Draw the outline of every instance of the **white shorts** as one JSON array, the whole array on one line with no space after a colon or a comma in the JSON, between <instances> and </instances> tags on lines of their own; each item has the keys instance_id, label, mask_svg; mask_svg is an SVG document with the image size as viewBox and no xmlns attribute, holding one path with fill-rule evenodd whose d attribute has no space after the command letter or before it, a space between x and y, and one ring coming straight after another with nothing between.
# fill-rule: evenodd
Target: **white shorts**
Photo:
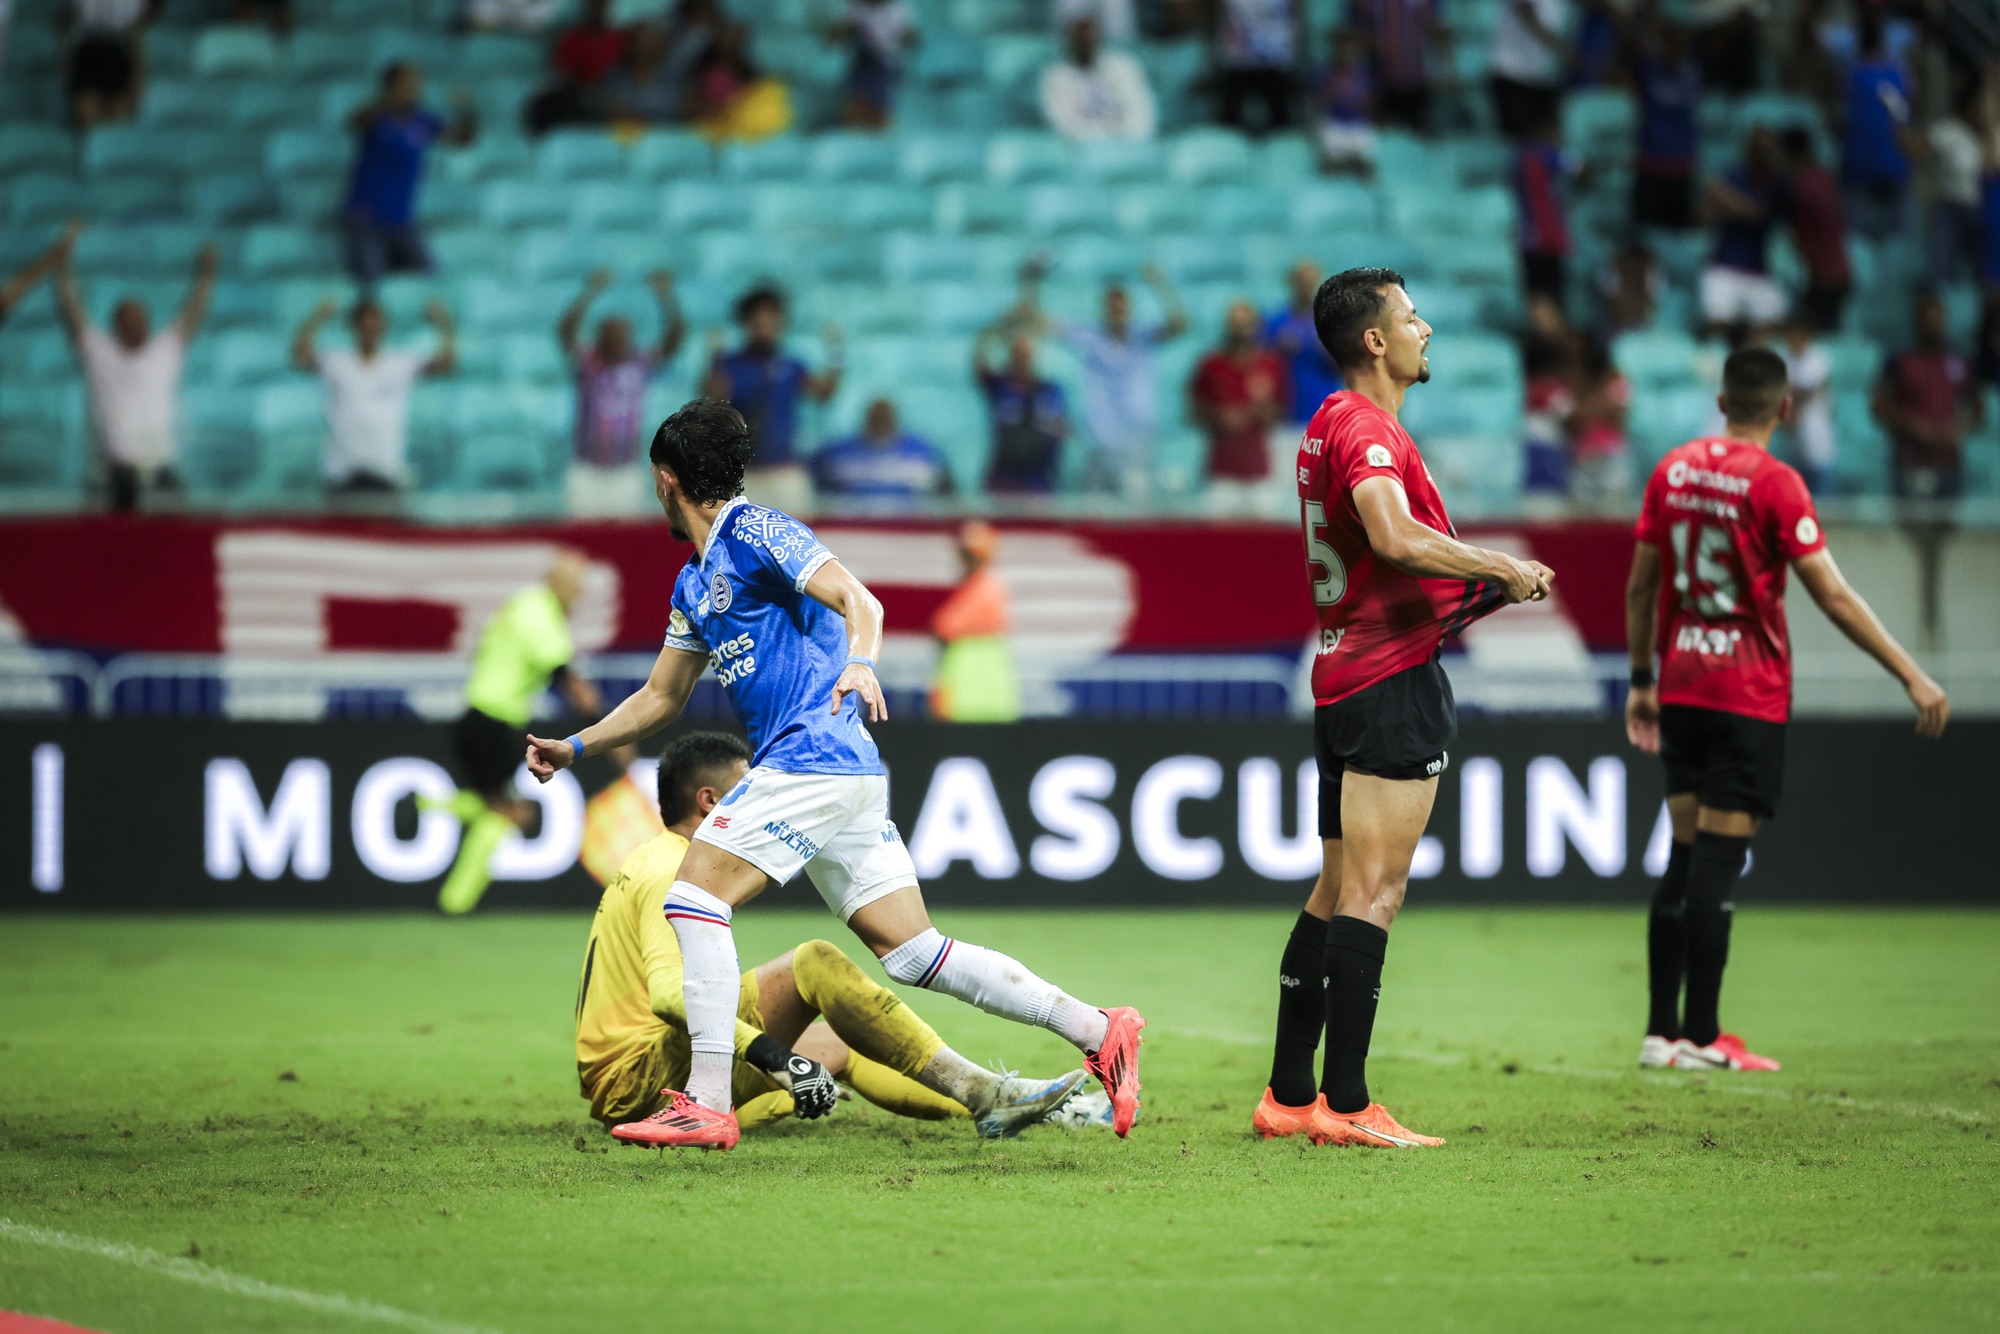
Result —
<instances>
[{"instance_id":1,"label":"white shorts","mask_svg":"<svg viewBox=\"0 0 2000 1334\"><path fill-rule=\"evenodd\" d=\"M1712 264L1702 272L1700 283L1700 303L1704 319L1713 324L1744 322L1756 324L1774 324L1783 319L1788 311L1784 290L1768 276Z\"/></svg>"},{"instance_id":2,"label":"white shorts","mask_svg":"<svg viewBox=\"0 0 2000 1334\"><path fill-rule=\"evenodd\" d=\"M753 768L700 825L694 837L742 858L780 884L788 882L803 868L830 909L844 921L862 907L918 881L912 859L888 813L887 779L880 775L797 774L761 767Z\"/></svg>"}]
</instances>

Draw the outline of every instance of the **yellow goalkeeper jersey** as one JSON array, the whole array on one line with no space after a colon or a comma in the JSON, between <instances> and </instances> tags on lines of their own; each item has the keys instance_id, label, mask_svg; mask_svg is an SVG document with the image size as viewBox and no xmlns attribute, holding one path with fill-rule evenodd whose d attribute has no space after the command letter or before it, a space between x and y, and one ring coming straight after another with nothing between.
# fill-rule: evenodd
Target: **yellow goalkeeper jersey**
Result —
<instances>
[{"instance_id":1,"label":"yellow goalkeeper jersey","mask_svg":"<svg viewBox=\"0 0 2000 1334\"><path fill-rule=\"evenodd\" d=\"M687 1030L683 993L683 962L675 934L662 909L689 846L689 839L666 830L630 854L604 889L593 923L580 979L576 1015L576 1053L581 1092L594 1103L599 1090L616 1081L626 1069L644 1060L671 1032L684 1038ZM736 1024L736 1050L740 1057L760 1031L739 1019Z\"/></svg>"}]
</instances>

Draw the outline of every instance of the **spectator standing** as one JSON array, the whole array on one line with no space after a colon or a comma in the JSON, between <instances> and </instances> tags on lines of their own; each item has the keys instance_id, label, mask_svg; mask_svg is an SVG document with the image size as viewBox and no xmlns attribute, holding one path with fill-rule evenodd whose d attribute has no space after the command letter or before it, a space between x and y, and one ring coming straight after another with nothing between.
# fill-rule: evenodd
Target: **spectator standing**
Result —
<instances>
[{"instance_id":1,"label":"spectator standing","mask_svg":"<svg viewBox=\"0 0 2000 1334\"><path fill-rule=\"evenodd\" d=\"M524 123L529 132L536 135L561 125L588 122L604 115L602 88L605 79L623 64L629 35L611 22L611 0L587 0L577 20L562 32L550 52L550 81L530 99L524 110Z\"/></svg>"},{"instance_id":2,"label":"spectator standing","mask_svg":"<svg viewBox=\"0 0 2000 1334\"><path fill-rule=\"evenodd\" d=\"M29 263L0 285L0 325L4 323L10 312L46 277L55 272L66 262L80 228L79 224L71 223L54 243Z\"/></svg>"},{"instance_id":3,"label":"spectator standing","mask_svg":"<svg viewBox=\"0 0 2000 1334\"><path fill-rule=\"evenodd\" d=\"M1954 280L1962 270L1977 275L1981 268L1981 177L1996 134L1992 92L1978 82L1969 81L1960 91L1952 113L1931 124L1921 143L1930 163L1933 194L1927 237L1929 279L1938 285Z\"/></svg>"},{"instance_id":4,"label":"spectator standing","mask_svg":"<svg viewBox=\"0 0 2000 1334\"><path fill-rule=\"evenodd\" d=\"M323 386L328 431L324 464L330 498L391 496L406 484L408 423L411 391L419 376L448 376L456 365L455 329L443 305L433 300L424 313L439 337L434 351L385 347L388 325L382 306L365 296L349 312L354 346L318 351L315 345L319 331L337 313L337 303L330 298L322 302L301 325L292 344L292 362L298 370L319 375Z\"/></svg>"},{"instance_id":5,"label":"spectator standing","mask_svg":"<svg viewBox=\"0 0 2000 1334\"><path fill-rule=\"evenodd\" d=\"M1298 0L1218 0L1214 50L1217 73L1218 118L1221 123L1257 136L1294 124L1294 101L1297 95ZM1255 117L1250 114L1252 103L1261 104L1261 114Z\"/></svg>"},{"instance_id":6,"label":"spectator standing","mask_svg":"<svg viewBox=\"0 0 2000 1334\"><path fill-rule=\"evenodd\" d=\"M958 556L965 576L931 618L930 630L942 646L930 699L932 715L940 720L960 722L1013 722L1022 715L1019 681L1008 639L1012 629L1011 594L995 567L1000 541L998 531L982 520L965 523L958 535Z\"/></svg>"},{"instance_id":7,"label":"spectator standing","mask_svg":"<svg viewBox=\"0 0 2000 1334\"><path fill-rule=\"evenodd\" d=\"M672 274L656 270L647 280L659 306L660 332L657 342L644 348L637 345L630 320L614 315L600 320L588 346L578 338L590 304L612 282L609 269L594 271L556 326L557 342L574 373L577 397L571 459L566 482L567 510L572 517L641 514L654 502L635 463L646 428L644 398L651 380L671 361L683 341L686 325L674 294Z\"/></svg>"},{"instance_id":8,"label":"spectator standing","mask_svg":"<svg viewBox=\"0 0 2000 1334\"><path fill-rule=\"evenodd\" d=\"M693 97L690 85L693 55L700 54L697 47L677 47L668 31L655 23L638 24L627 34L621 61L605 75L592 98L602 118L617 126L643 127L678 122L688 116Z\"/></svg>"},{"instance_id":9,"label":"spectator standing","mask_svg":"<svg viewBox=\"0 0 2000 1334\"><path fill-rule=\"evenodd\" d=\"M1522 491L1530 494L1567 495L1570 487L1570 423L1576 404L1576 339L1559 306L1545 296L1531 296L1527 304L1527 325L1522 342L1524 381L1524 447Z\"/></svg>"},{"instance_id":10,"label":"spectator standing","mask_svg":"<svg viewBox=\"0 0 2000 1334\"><path fill-rule=\"evenodd\" d=\"M110 509L121 513L139 509L141 500L178 492L176 425L180 381L187 351L206 316L219 263L215 245L205 244L197 256L194 281L174 322L155 333L147 305L127 295L115 305L109 332L90 322L75 276L70 245L74 231L65 238L56 268L58 308L82 371L94 434L103 460Z\"/></svg>"},{"instance_id":11,"label":"spectator standing","mask_svg":"<svg viewBox=\"0 0 2000 1334\"><path fill-rule=\"evenodd\" d=\"M1915 297L1912 309L1913 346L1888 356L1873 388L1871 413L1892 438L1893 487L1898 498L1919 501L1953 501L1962 493L1962 447L1965 436L1981 425L1982 409L1970 361L1949 347L1944 305L1935 293L1926 291Z\"/></svg>"},{"instance_id":12,"label":"spectator standing","mask_svg":"<svg viewBox=\"0 0 2000 1334\"><path fill-rule=\"evenodd\" d=\"M868 405L860 431L850 437L827 444L811 457L813 482L821 496L872 502L883 508L904 508L928 498L951 493L952 477L941 450L927 440L902 429L894 404L886 398L876 398Z\"/></svg>"},{"instance_id":13,"label":"spectator standing","mask_svg":"<svg viewBox=\"0 0 2000 1334\"><path fill-rule=\"evenodd\" d=\"M1776 145L1768 128L1753 128L1746 138L1743 163L1709 183L1704 209L1715 226L1711 259L1700 280L1700 299L1703 318L1710 332L1724 334L1738 347L1754 329L1774 325L1787 313L1785 295L1769 274L1768 239L1781 192Z\"/></svg>"},{"instance_id":14,"label":"spectator standing","mask_svg":"<svg viewBox=\"0 0 2000 1334\"><path fill-rule=\"evenodd\" d=\"M1879 242L1905 231L1910 170L1901 139L1911 122L1911 83L1902 66L1885 51L1882 18L1873 10L1864 9L1858 24L1856 60L1846 74L1842 172L1849 221L1856 232Z\"/></svg>"},{"instance_id":15,"label":"spectator standing","mask_svg":"<svg viewBox=\"0 0 2000 1334\"><path fill-rule=\"evenodd\" d=\"M1091 17L1080 17L1069 24L1064 57L1046 68L1041 75L1040 95L1043 112L1051 128L1071 140L1117 139L1146 140L1153 138L1157 128L1157 106L1143 67L1126 52L1102 49L1097 22Z\"/></svg>"},{"instance_id":16,"label":"spectator standing","mask_svg":"<svg viewBox=\"0 0 2000 1334\"><path fill-rule=\"evenodd\" d=\"M1130 293L1115 280L1105 287L1101 325L1064 324L1055 326L1059 336L1073 349L1083 364L1084 422L1090 449L1084 469L1084 489L1143 502L1150 494L1152 447L1158 428L1158 405L1153 348L1182 335L1189 325L1184 310L1170 283L1156 267L1149 266L1143 273L1167 313L1160 324L1133 328Z\"/></svg>"},{"instance_id":17,"label":"spectator standing","mask_svg":"<svg viewBox=\"0 0 2000 1334\"><path fill-rule=\"evenodd\" d=\"M826 370L815 374L803 361L785 352L782 345L787 319L784 297L774 286L758 286L739 299L735 314L745 338L737 351L725 354L717 349L711 361L704 392L710 397L726 399L743 415L751 431L755 453L745 477L745 491L753 501L791 513L810 512L811 490L799 444L802 402L825 403L838 391L844 359L839 330L830 324L821 333L829 354Z\"/></svg>"},{"instance_id":18,"label":"spectator standing","mask_svg":"<svg viewBox=\"0 0 2000 1334\"><path fill-rule=\"evenodd\" d=\"M1337 366L1318 337L1313 315L1314 301L1322 275L1315 261L1304 258L1294 263L1287 275L1289 301L1265 316L1264 340L1285 361L1291 402L1280 420L1288 435L1299 435L1327 397L1341 389L1343 382Z\"/></svg>"},{"instance_id":19,"label":"spectator standing","mask_svg":"<svg viewBox=\"0 0 2000 1334\"><path fill-rule=\"evenodd\" d=\"M477 134L470 99L460 97L457 120L451 124L421 103L421 72L415 64L400 60L383 69L378 99L353 113L349 124L357 139L357 153L342 214L348 272L367 290L389 272L429 272L432 262L415 218L416 197L426 155L433 143L470 144Z\"/></svg>"},{"instance_id":20,"label":"spectator standing","mask_svg":"<svg viewBox=\"0 0 2000 1334\"><path fill-rule=\"evenodd\" d=\"M1269 434L1291 405L1285 364L1275 352L1260 345L1260 321L1249 301L1236 300L1226 313L1223 342L1197 365L1188 386L1190 414L1208 438L1203 499L1211 512L1226 514L1281 513L1275 505L1282 495L1273 487ZM1279 480L1291 481L1288 467Z\"/></svg>"},{"instance_id":21,"label":"spectator standing","mask_svg":"<svg viewBox=\"0 0 2000 1334\"><path fill-rule=\"evenodd\" d=\"M974 344L973 378L987 401L992 438L992 450L985 482L987 491L1001 495L1048 495L1054 492L1060 474L1062 446L1070 430L1063 389L1036 374L1033 340L1023 334L1008 338L1008 362L998 371L991 366L992 346L1004 337L1005 319L983 330Z\"/></svg>"},{"instance_id":22,"label":"spectator standing","mask_svg":"<svg viewBox=\"0 0 2000 1334\"><path fill-rule=\"evenodd\" d=\"M1788 177L1784 187L1795 247L1806 272L1806 289L1801 299L1805 312L1821 333L1837 332L1852 284L1841 192L1831 173L1818 162L1811 132L1802 126L1786 129L1780 141Z\"/></svg>"},{"instance_id":23,"label":"spectator standing","mask_svg":"<svg viewBox=\"0 0 2000 1334\"><path fill-rule=\"evenodd\" d=\"M1588 337L1582 340L1574 405L1568 425L1570 446L1569 490L1572 501L1585 510L1622 510L1632 485L1630 450L1626 434L1630 403L1630 385L1617 368L1604 341Z\"/></svg>"},{"instance_id":24,"label":"spectator standing","mask_svg":"<svg viewBox=\"0 0 2000 1334\"><path fill-rule=\"evenodd\" d=\"M469 0L466 11L466 22L473 31L490 32L508 32L535 35L546 29L554 20L561 6L559 0Z\"/></svg>"},{"instance_id":25,"label":"spectator standing","mask_svg":"<svg viewBox=\"0 0 2000 1334\"><path fill-rule=\"evenodd\" d=\"M1500 130L1514 139L1527 136L1537 124L1550 120L1560 121L1560 94L1569 55L1564 35L1570 0L1503 0L1494 30L1490 53L1490 85Z\"/></svg>"},{"instance_id":26,"label":"spectator standing","mask_svg":"<svg viewBox=\"0 0 2000 1334\"><path fill-rule=\"evenodd\" d=\"M1700 53L1706 85L1729 96L1741 96L1756 89L1762 61L1763 36L1759 12L1761 0L1703 0L1694 7L1700 26ZM1815 8L1808 4L1800 8Z\"/></svg>"},{"instance_id":27,"label":"spectator standing","mask_svg":"<svg viewBox=\"0 0 2000 1334\"><path fill-rule=\"evenodd\" d=\"M765 74L751 56L749 28L741 24L724 24L717 30L712 44L696 59L691 77L692 117L695 129L713 142L756 141L791 129L793 116L788 89L782 82Z\"/></svg>"},{"instance_id":28,"label":"spectator standing","mask_svg":"<svg viewBox=\"0 0 2000 1334\"><path fill-rule=\"evenodd\" d=\"M1376 103L1375 74L1366 57L1364 38L1351 28L1340 28L1331 33L1332 59L1320 75L1316 91L1317 122L1314 131L1322 169L1331 172L1352 170L1364 177L1373 173L1376 151L1375 127Z\"/></svg>"},{"instance_id":29,"label":"spectator standing","mask_svg":"<svg viewBox=\"0 0 2000 1334\"><path fill-rule=\"evenodd\" d=\"M1666 273L1657 256L1644 244L1635 241L1622 248L1598 275L1598 283L1603 309L1602 320L1603 332L1607 337L1652 327L1666 285Z\"/></svg>"},{"instance_id":30,"label":"spectator standing","mask_svg":"<svg viewBox=\"0 0 2000 1334\"><path fill-rule=\"evenodd\" d=\"M1553 120L1545 119L1519 144L1512 173L1519 220L1517 235L1525 292L1530 296L1546 296L1560 308L1566 306L1567 263L1572 247L1563 194L1563 179L1572 172L1572 164L1559 145L1559 128Z\"/></svg>"},{"instance_id":31,"label":"spectator standing","mask_svg":"<svg viewBox=\"0 0 2000 1334\"><path fill-rule=\"evenodd\" d=\"M1445 45L1450 35L1440 20L1436 0L1349 0L1348 25L1370 51L1380 121L1428 134L1432 125L1433 81L1433 48Z\"/></svg>"},{"instance_id":32,"label":"spectator standing","mask_svg":"<svg viewBox=\"0 0 2000 1334\"><path fill-rule=\"evenodd\" d=\"M909 51L919 42L919 31L914 15L902 0L849 0L844 16L833 28L833 38L848 42L851 51L844 92L843 121L850 127L873 130L885 129L891 121L895 97Z\"/></svg>"},{"instance_id":33,"label":"spectator standing","mask_svg":"<svg viewBox=\"0 0 2000 1334\"><path fill-rule=\"evenodd\" d=\"M1633 221L1639 226L1688 231L1696 224L1695 187L1699 145L1698 107L1702 89L1702 72L1690 31L1682 25L1664 21L1649 13L1635 26L1629 68L1637 106L1637 147L1633 183Z\"/></svg>"},{"instance_id":34,"label":"spectator standing","mask_svg":"<svg viewBox=\"0 0 2000 1334\"><path fill-rule=\"evenodd\" d=\"M145 28L157 14L162 0L73 0L68 11L74 37L68 55L66 86L73 121L85 133L104 123L129 120L137 109L143 86L143 37Z\"/></svg>"},{"instance_id":35,"label":"spectator standing","mask_svg":"<svg viewBox=\"0 0 2000 1334\"><path fill-rule=\"evenodd\" d=\"M1819 326L1810 311L1795 310L1785 325L1782 353L1786 363L1793 409L1781 428L1789 440L1792 455L1809 489L1816 497L1835 494L1837 453L1831 390L1831 359L1817 341Z\"/></svg>"}]
</instances>

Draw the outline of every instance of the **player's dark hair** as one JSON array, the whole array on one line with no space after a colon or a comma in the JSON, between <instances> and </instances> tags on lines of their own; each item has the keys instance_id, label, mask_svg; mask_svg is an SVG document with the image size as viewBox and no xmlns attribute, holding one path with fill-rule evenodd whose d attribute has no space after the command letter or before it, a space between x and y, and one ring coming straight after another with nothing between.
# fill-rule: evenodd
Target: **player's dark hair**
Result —
<instances>
[{"instance_id":1,"label":"player's dark hair","mask_svg":"<svg viewBox=\"0 0 2000 1334\"><path fill-rule=\"evenodd\" d=\"M773 307L782 315L785 310L785 301L782 291L774 285L764 283L753 287L738 298L734 312L735 318L739 323L747 322L755 312L766 306Z\"/></svg>"},{"instance_id":2,"label":"player's dark hair","mask_svg":"<svg viewBox=\"0 0 2000 1334\"><path fill-rule=\"evenodd\" d=\"M657 773L657 793L662 822L668 826L678 824L696 813L696 794L702 786L722 788L730 785L730 768L735 762L749 763L753 753L743 738L727 733L697 732L681 736L668 745L661 758Z\"/></svg>"},{"instance_id":3,"label":"player's dark hair","mask_svg":"<svg viewBox=\"0 0 2000 1334\"><path fill-rule=\"evenodd\" d=\"M1723 365L1722 404L1728 422L1749 425L1759 425L1776 419L1789 387L1786 362L1778 353L1768 348L1754 347L1741 349L1731 354Z\"/></svg>"},{"instance_id":4,"label":"player's dark hair","mask_svg":"<svg viewBox=\"0 0 2000 1334\"><path fill-rule=\"evenodd\" d=\"M1347 269L1324 280L1315 295L1313 311L1316 335L1330 356L1344 370L1363 364L1367 356L1362 341L1367 328L1378 327L1377 321L1386 305L1384 289L1405 286L1403 274L1380 266Z\"/></svg>"},{"instance_id":5,"label":"player's dark hair","mask_svg":"<svg viewBox=\"0 0 2000 1334\"><path fill-rule=\"evenodd\" d=\"M652 464L672 470L683 494L696 503L730 500L742 492L743 476L754 455L754 442L747 422L735 408L722 399L701 398L690 401L660 424L650 447L649 457Z\"/></svg>"}]
</instances>

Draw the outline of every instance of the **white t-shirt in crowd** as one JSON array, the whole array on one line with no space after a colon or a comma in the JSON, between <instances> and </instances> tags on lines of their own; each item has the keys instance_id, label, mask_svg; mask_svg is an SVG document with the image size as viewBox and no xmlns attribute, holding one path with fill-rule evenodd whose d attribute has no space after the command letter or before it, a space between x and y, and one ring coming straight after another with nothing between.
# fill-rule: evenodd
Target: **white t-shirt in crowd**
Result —
<instances>
[{"instance_id":1,"label":"white t-shirt in crowd","mask_svg":"<svg viewBox=\"0 0 2000 1334\"><path fill-rule=\"evenodd\" d=\"M1542 86L1554 86L1560 83L1563 75L1564 48L1561 41L1550 45L1537 36L1516 10L1517 0L1503 0L1493 33L1490 57L1492 74L1520 83ZM1526 5L1538 18L1542 26L1561 37L1565 31L1568 16L1569 0L1525 0Z\"/></svg>"},{"instance_id":2,"label":"white t-shirt in crowd","mask_svg":"<svg viewBox=\"0 0 2000 1334\"><path fill-rule=\"evenodd\" d=\"M1104 139L1148 140L1155 135L1158 109L1143 69L1132 56L1116 50L1100 50L1088 69L1064 60L1045 68L1041 81L1041 98L1045 114L1054 130L1073 140Z\"/></svg>"},{"instance_id":3,"label":"white t-shirt in crowd","mask_svg":"<svg viewBox=\"0 0 2000 1334\"><path fill-rule=\"evenodd\" d=\"M136 349L128 349L99 327L85 327L80 334L79 351L92 417L99 445L111 462L143 468L171 465L176 456L175 425L179 382L185 358L185 343L178 324L171 324Z\"/></svg>"},{"instance_id":4,"label":"white t-shirt in crowd","mask_svg":"<svg viewBox=\"0 0 2000 1334\"><path fill-rule=\"evenodd\" d=\"M1981 199L1980 182L1983 168L1981 143L1977 132L1963 121L1954 117L1940 120L1929 127L1928 136L1934 156L1934 179L1937 196L1943 201L1966 207L1978 207Z\"/></svg>"},{"instance_id":5,"label":"white t-shirt in crowd","mask_svg":"<svg viewBox=\"0 0 2000 1334\"><path fill-rule=\"evenodd\" d=\"M1288 67L1294 65L1297 37L1297 24L1290 0L1223 0L1218 48L1222 63L1229 68Z\"/></svg>"},{"instance_id":6,"label":"white t-shirt in crowd","mask_svg":"<svg viewBox=\"0 0 2000 1334\"><path fill-rule=\"evenodd\" d=\"M1790 426L1802 457L1819 468L1832 467L1838 458L1830 386L1831 358L1818 343L1809 343L1800 349L1785 348L1782 352L1786 362L1794 405Z\"/></svg>"},{"instance_id":7,"label":"white t-shirt in crowd","mask_svg":"<svg viewBox=\"0 0 2000 1334\"><path fill-rule=\"evenodd\" d=\"M413 384L431 359L426 351L379 349L374 357L365 361L355 349L342 347L317 355L325 395L328 432L325 463L328 480L339 482L362 472L393 482L401 482L405 473L410 396Z\"/></svg>"},{"instance_id":8,"label":"white t-shirt in crowd","mask_svg":"<svg viewBox=\"0 0 2000 1334\"><path fill-rule=\"evenodd\" d=\"M883 3L871 4L850 0L843 20L854 31L858 45L890 67L900 68L905 58L909 35L917 28L911 10L899 0L887 0Z\"/></svg>"},{"instance_id":9,"label":"white t-shirt in crowd","mask_svg":"<svg viewBox=\"0 0 2000 1334\"><path fill-rule=\"evenodd\" d=\"M146 0L74 0L73 11L78 27L85 31L105 31L122 32L134 27L145 15L147 7Z\"/></svg>"}]
</instances>

